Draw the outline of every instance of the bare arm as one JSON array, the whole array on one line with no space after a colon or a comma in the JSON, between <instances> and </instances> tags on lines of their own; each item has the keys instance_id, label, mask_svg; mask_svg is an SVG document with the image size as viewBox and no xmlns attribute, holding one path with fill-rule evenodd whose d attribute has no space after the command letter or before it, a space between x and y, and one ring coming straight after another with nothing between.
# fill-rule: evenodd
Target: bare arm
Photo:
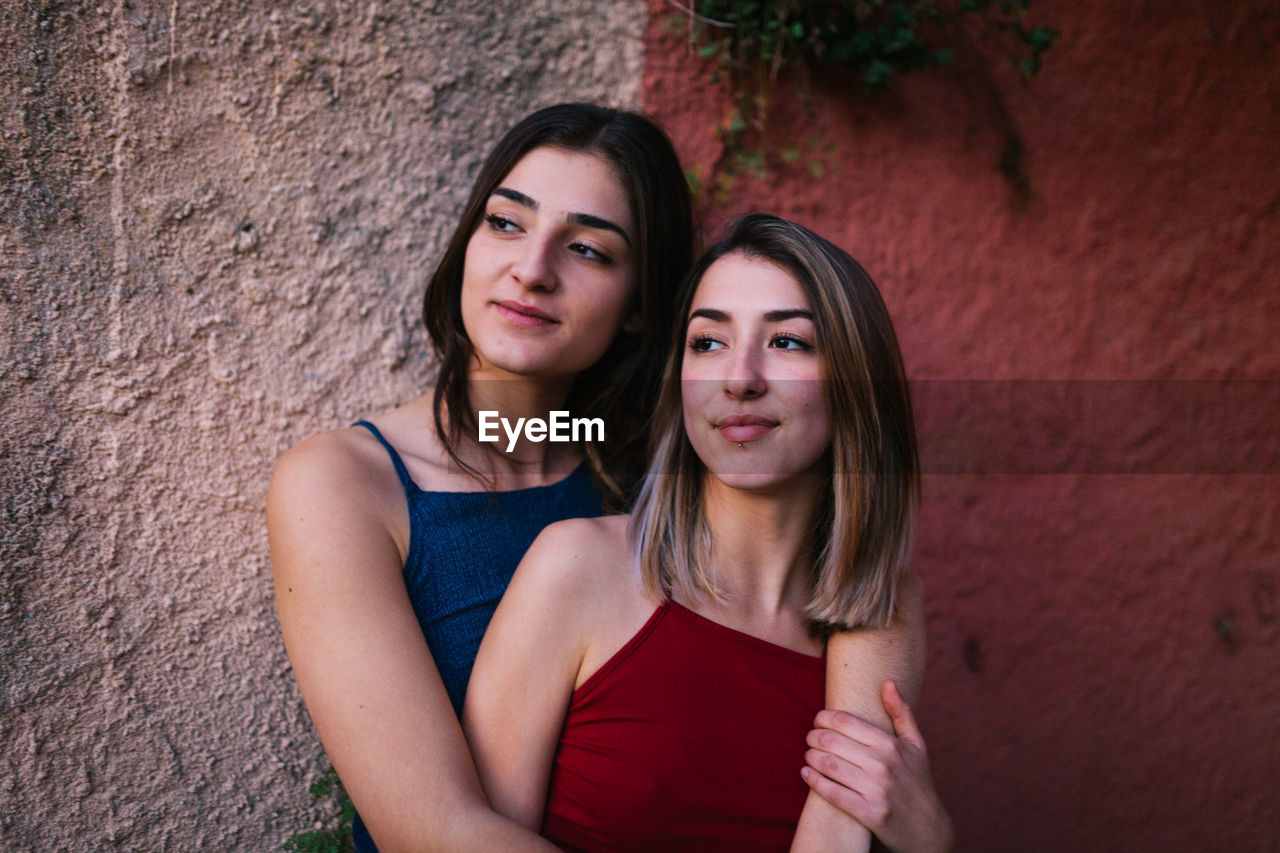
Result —
<instances>
[{"instance_id":1,"label":"bare arm","mask_svg":"<svg viewBox=\"0 0 1280 853\"><path fill-rule=\"evenodd\" d=\"M893 722L893 735L844 711L822 711L807 739L810 748L806 753L805 781L827 802L858 819L895 853L949 853L955 840L952 823L933 786L926 745L911 710L891 680L882 688L882 701Z\"/></svg>"},{"instance_id":2,"label":"bare arm","mask_svg":"<svg viewBox=\"0 0 1280 853\"><path fill-rule=\"evenodd\" d=\"M923 598L919 579L912 573L902 581L900 614L887 629L842 632L834 635L828 641L826 707L846 711L892 734L893 724L880 698L883 682L891 680L902 686L910 701L917 700L922 681L925 653ZM841 850L863 853L870 848L871 832L850 815L823 799L818 793L811 791L805 805L792 847L793 852Z\"/></svg>"},{"instance_id":3,"label":"bare arm","mask_svg":"<svg viewBox=\"0 0 1280 853\"><path fill-rule=\"evenodd\" d=\"M333 764L381 851L454 849L555 850L548 843L492 812L485 800L462 732L411 606L400 574L401 557L387 521L403 497L397 488L389 490L348 438L328 433L304 443L282 457L272 477L267 510L277 605L287 650L304 700Z\"/></svg>"},{"instance_id":4,"label":"bare arm","mask_svg":"<svg viewBox=\"0 0 1280 853\"><path fill-rule=\"evenodd\" d=\"M485 634L468 687L463 722L486 793L498 812L533 830L541 825L555 750L585 651L593 590L590 582L584 583L578 560L585 549L571 531L582 530L582 521L550 526L540 535L522 561Z\"/></svg>"}]
</instances>

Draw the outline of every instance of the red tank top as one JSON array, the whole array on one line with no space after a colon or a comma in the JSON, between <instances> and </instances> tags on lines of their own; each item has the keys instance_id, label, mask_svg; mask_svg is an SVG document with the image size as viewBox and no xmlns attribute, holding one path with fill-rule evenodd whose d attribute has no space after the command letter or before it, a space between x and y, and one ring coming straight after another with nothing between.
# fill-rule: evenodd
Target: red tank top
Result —
<instances>
[{"instance_id":1,"label":"red tank top","mask_svg":"<svg viewBox=\"0 0 1280 853\"><path fill-rule=\"evenodd\" d=\"M636 635L574 693L554 760L542 833L565 849L591 851L786 851L790 845L808 790L801 777L806 735L824 700L825 660L800 653L715 623L670 600L659 607Z\"/></svg>"}]
</instances>

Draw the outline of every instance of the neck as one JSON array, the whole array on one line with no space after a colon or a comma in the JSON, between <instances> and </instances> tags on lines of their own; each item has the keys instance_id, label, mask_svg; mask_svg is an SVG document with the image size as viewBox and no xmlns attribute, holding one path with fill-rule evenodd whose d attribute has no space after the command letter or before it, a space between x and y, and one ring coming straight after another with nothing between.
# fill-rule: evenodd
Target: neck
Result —
<instances>
[{"instance_id":1,"label":"neck","mask_svg":"<svg viewBox=\"0 0 1280 853\"><path fill-rule=\"evenodd\" d=\"M482 370L473 370L468 379L468 396L473 423L480 424L479 412L498 412L489 420L503 419L512 430L520 422L528 423L533 418L547 420L551 411L563 408L575 377L544 379L522 378L491 378ZM480 470L501 479L538 480L561 474L567 461L576 459L577 451L569 445L547 441L529 441L522 428L513 440L504 427L500 425L490 432L498 436L497 442L480 444L476 428L463 436L466 461L478 460Z\"/></svg>"},{"instance_id":2,"label":"neck","mask_svg":"<svg viewBox=\"0 0 1280 853\"><path fill-rule=\"evenodd\" d=\"M806 475L766 494L731 489L713 476L704 475L704 506L709 527L712 531L711 572L730 607L740 612L773 615L799 611L809 599L812 531L819 510L823 487L821 475Z\"/></svg>"}]
</instances>

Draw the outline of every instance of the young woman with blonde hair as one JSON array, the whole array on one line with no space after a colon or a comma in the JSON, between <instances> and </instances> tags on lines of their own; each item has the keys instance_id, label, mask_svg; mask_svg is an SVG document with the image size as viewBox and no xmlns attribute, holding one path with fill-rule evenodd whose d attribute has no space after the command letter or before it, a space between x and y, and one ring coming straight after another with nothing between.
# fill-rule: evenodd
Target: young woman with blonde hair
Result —
<instances>
[{"instance_id":1,"label":"young woman with blonde hair","mask_svg":"<svg viewBox=\"0 0 1280 853\"><path fill-rule=\"evenodd\" d=\"M877 702L886 676L918 693L920 634L900 625L919 621L919 590L906 565L918 499L918 470L911 406L892 324L873 282L847 254L797 224L758 214L746 217L693 267L684 288L653 426L654 457L631 515L575 520L548 526L522 561L482 643L464 707L464 723L486 793L496 810L570 850L773 850L792 849L866 849L870 836L859 826L832 826L830 814L810 803L798 767L808 736L821 750L809 762L846 782L845 793L868 802L885 793L878 771L888 766L910 783L888 794L898 814L879 812L863 818L896 850L947 849L951 829L920 760L885 757L896 739L870 726L827 718L846 737L808 731L823 702L826 638L841 629L841 672L850 695ZM883 693L905 743L922 745L892 686ZM806 773L815 790L831 781L810 769Z\"/></svg>"}]
</instances>

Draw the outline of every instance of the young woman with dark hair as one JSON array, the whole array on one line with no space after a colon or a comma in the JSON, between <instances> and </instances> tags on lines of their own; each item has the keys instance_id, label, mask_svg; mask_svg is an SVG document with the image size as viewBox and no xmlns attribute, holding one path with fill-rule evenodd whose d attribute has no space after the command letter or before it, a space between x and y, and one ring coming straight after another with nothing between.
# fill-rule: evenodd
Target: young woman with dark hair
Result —
<instances>
[{"instance_id":1,"label":"young woman with dark hair","mask_svg":"<svg viewBox=\"0 0 1280 853\"><path fill-rule=\"evenodd\" d=\"M538 111L515 126L488 156L426 293L423 315L440 365L434 390L349 428L316 435L286 453L276 466L268 496L268 519L279 616L294 672L322 742L359 812L354 832L358 850L409 850L549 849L544 841L490 809L457 718L480 640L521 556L546 524L627 506L643 469L647 420L657 395L676 285L691 261L694 230L683 172L666 135L642 116L584 104L565 104ZM556 409L604 421L605 442L554 443L520 439L508 451L478 441L479 412L496 410L506 419L543 418ZM869 642L891 644L920 628L918 614Z\"/></svg>"},{"instance_id":2,"label":"young woman with dark hair","mask_svg":"<svg viewBox=\"0 0 1280 853\"><path fill-rule=\"evenodd\" d=\"M603 261L612 274L630 278L630 291L623 309L621 330L616 319L592 330L609 341L602 354L593 346L576 350L576 364L559 367L560 375L574 378L562 406L576 415L602 418L608 427L607 441L582 446L609 510L623 508L644 467L645 426L656 391L675 288L692 261L694 230L688 187L670 142L662 131L638 114L581 104L566 104L539 110L520 123L498 144L483 166L461 219L428 286L424 302L424 321L441 363L432 401L436 435L451 460L470 473L479 470L458 453L475 430L473 357L483 330L467 330L464 280L468 262L489 248L473 245L473 236L484 221L496 231L519 225L495 222L494 193L529 152L574 154L608 167L616 183L614 204L630 213L631 231L622 228L620 221L577 221L578 226L605 239L621 238L626 250L599 257L586 245L578 250L587 260ZM539 200L508 193L500 196L519 212L538 213ZM569 168L556 189L571 188L588 174ZM483 454L482 467L493 464L492 454ZM528 375L513 367L508 377ZM540 346L539 329L529 334Z\"/></svg>"}]
</instances>

